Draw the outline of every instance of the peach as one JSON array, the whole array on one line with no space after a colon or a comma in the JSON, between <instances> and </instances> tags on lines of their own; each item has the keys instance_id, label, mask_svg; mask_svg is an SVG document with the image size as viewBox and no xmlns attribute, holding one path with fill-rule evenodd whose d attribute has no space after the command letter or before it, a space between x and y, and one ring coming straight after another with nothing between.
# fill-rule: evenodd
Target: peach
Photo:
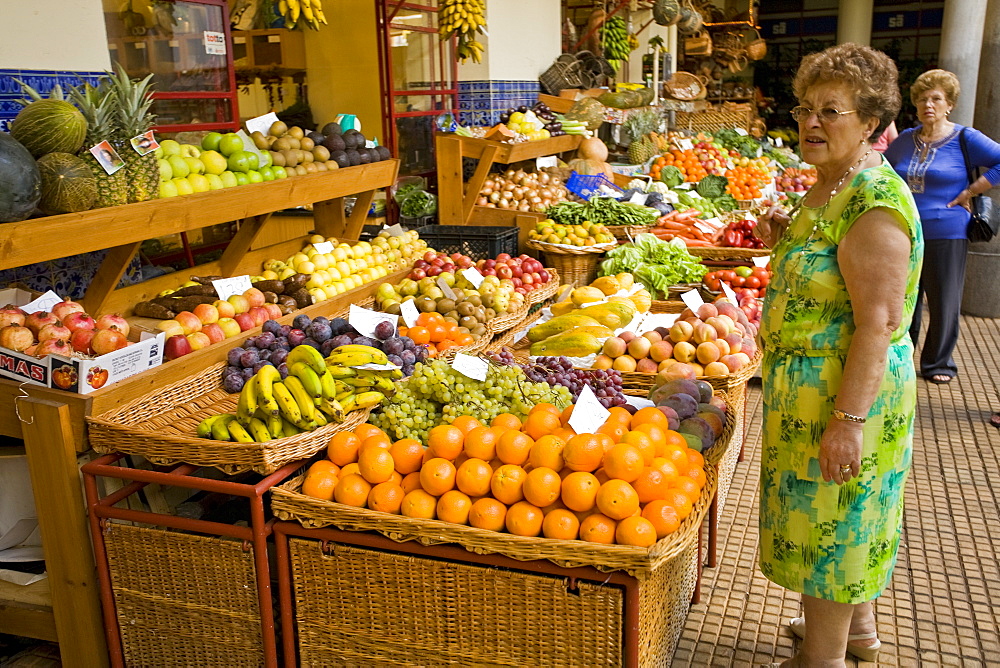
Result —
<instances>
[{"instance_id":1,"label":"peach","mask_svg":"<svg viewBox=\"0 0 1000 668\"><path fill-rule=\"evenodd\" d=\"M228 318L232 318L236 313L234 306L231 302L224 300L217 300L211 305L215 306L219 314L219 319Z\"/></svg>"},{"instance_id":2,"label":"peach","mask_svg":"<svg viewBox=\"0 0 1000 668\"><path fill-rule=\"evenodd\" d=\"M690 362L689 365L695 375L695 377L699 377L704 376L704 366L697 362Z\"/></svg>"},{"instance_id":3,"label":"peach","mask_svg":"<svg viewBox=\"0 0 1000 668\"><path fill-rule=\"evenodd\" d=\"M684 320L678 320L670 329L670 340L675 344L689 341L693 335L694 328L691 324Z\"/></svg>"},{"instance_id":4,"label":"peach","mask_svg":"<svg viewBox=\"0 0 1000 668\"><path fill-rule=\"evenodd\" d=\"M718 361L725 364L731 373L734 373L740 369L743 365L742 361L736 354L724 355Z\"/></svg>"},{"instance_id":5,"label":"peach","mask_svg":"<svg viewBox=\"0 0 1000 668\"><path fill-rule=\"evenodd\" d=\"M218 323L209 323L204 325L201 332L207 335L211 343L217 343L225 339L226 335L224 331Z\"/></svg>"},{"instance_id":6,"label":"peach","mask_svg":"<svg viewBox=\"0 0 1000 668\"><path fill-rule=\"evenodd\" d=\"M168 338L175 335L184 335L184 328L177 320L173 319L161 320L156 325L157 329L164 332Z\"/></svg>"},{"instance_id":7,"label":"peach","mask_svg":"<svg viewBox=\"0 0 1000 668\"><path fill-rule=\"evenodd\" d=\"M198 304L193 310L194 315L198 317L201 322L205 325L217 323L221 316L220 315L218 308L211 304Z\"/></svg>"},{"instance_id":8,"label":"peach","mask_svg":"<svg viewBox=\"0 0 1000 668\"><path fill-rule=\"evenodd\" d=\"M688 363L695 359L696 353L696 347L688 341L682 341L675 344L673 352L674 358L679 362Z\"/></svg>"},{"instance_id":9,"label":"peach","mask_svg":"<svg viewBox=\"0 0 1000 668\"><path fill-rule=\"evenodd\" d=\"M629 331L624 331L616 336L621 339L626 343L631 342L636 336L635 332Z\"/></svg>"},{"instance_id":10,"label":"peach","mask_svg":"<svg viewBox=\"0 0 1000 668\"><path fill-rule=\"evenodd\" d=\"M718 348L720 357L731 353L728 342L721 338L719 338L712 342Z\"/></svg>"},{"instance_id":11,"label":"peach","mask_svg":"<svg viewBox=\"0 0 1000 668\"><path fill-rule=\"evenodd\" d=\"M723 337L729 346L730 354L740 352L742 348L743 338L739 333L733 331Z\"/></svg>"},{"instance_id":12,"label":"peach","mask_svg":"<svg viewBox=\"0 0 1000 668\"><path fill-rule=\"evenodd\" d=\"M605 354L599 354L595 360L592 368L597 369L608 369L612 368L614 360L613 358Z\"/></svg>"},{"instance_id":13,"label":"peach","mask_svg":"<svg viewBox=\"0 0 1000 668\"><path fill-rule=\"evenodd\" d=\"M651 359L647 358L642 358L636 362L636 371L642 373L655 374L658 370L658 364Z\"/></svg>"},{"instance_id":14,"label":"peach","mask_svg":"<svg viewBox=\"0 0 1000 668\"><path fill-rule=\"evenodd\" d=\"M263 292L256 288L252 287L243 292L243 296L246 297L250 307L260 307L266 302Z\"/></svg>"},{"instance_id":15,"label":"peach","mask_svg":"<svg viewBox=\"0 0 1000 668\"><path fill-rule=\"evenodd\" d=\"M243 331L238 323L233 318L230 317L226 318L221 318L217 324L222 330L226 338L231 338L239 335Z\"/></svg>"},{"instance_id":16,"label":"peach","mask_svg":"<svg viewBox=\"0 0 1000 668\"><path fill-rule=\"evenodd\" d=\"M632 372L636 370L636 360L628 355L622 355L614 360L612 368L622 372Z\"/></svg>"},{"instance_id":17,"label":"peach","mask_svg":"<svg viewBox=\"0 0 1000 668\"><path fill-rule=\"evenodd\" d=\"M699 344L696 350L696 357L699 362L703 364L709 364L717 361L720 357L720 353L719 348L715 345L714 341L707 341Z\"/></svg>"},{"instance_id":18,"label":"peach","mask_svg":"<svg viewBox=\"0 0 1000 668\"><path fill-rule=\"evenodd\" d=\"M234 307L234 315L237 314L245 313L249 310L250 306L248 298L241 294L234 294L227 298L227 301Z\"/></svg>"},{"instance_id":19,"label":"peach","mask_svg":"<svg viewBox=\"0 0 1000 668\"><path fill-rule=\"evenodd\" d=\"M655 362L660 363L672 357L673 353L673 345L668 341L662 340L651 344L649 352L649 357Z\"/></svg>"},{"instance_id":20,"label":"peach","mask_svg":"<svg viewBox=\"0 0 1000 668\"><path fill-rule=\"evenodd\" d=\"M677 379L687 379L694 380L696 376L692 366L684 363L676 363L668 368L658 372L658 375L664 382Z\"/></svg>"},{"instance_id":21,"label":"peach","mask_svg":"<svg viewBox=\"0 0 1000 668\"><path fill-rule=\"evenodd\" d=\"M195 314L189 311L183 311L176 314L174 319L180 324L184 331L185 335L200 331L202 327L202 322Z\"/></svg>"},{"instance_id":22,"label":"peach","mask_svg":"<svg viewBox=\"0 0 1000 668\"><path fill-rule=\"evenodd\" d=\"M637 360L647 357L652 343L646 337L638 336L628 343L628 353Z\"/></svg>"},{"instance_id":23,"label":"peach","mask_svg":"<svg viewBox=\"0 0 1000 668\"><path fill-rule=\"evenodd\" d=\"M602 350L603 354L613 359L625 354L628 345L626 341L619 337L610 337L604 341Z\"/></svg>"},{"instance_id":24,"label":"peach","mask_svg":"<svg viewBox=\"0 0 1000 668\"><path fill-rule=\"evenodd\" d=\"M733 354L744 364L750 364L751 360L749 356L743 352Z\"/></svg>"},{"instance_id":25,"label":"peach","mask_svg":"<svg viewBox=\"0 0 1000 668\"><path fill-rule=\"evenodd\" d=\"M197 350L211 345L212 341L206 333L201 331L197 331L187 335L186 337L190 345L192 350Z\"/></svg>"},{"instance_id":26,"label":"peach","mask_svg":"<svg viewBox=\"0 0 1000 668\"><path fill-rule=\"evenodd\" d=\"M689 308L685 308L678 316L678 320L686 320L689 318L695 318L696 314Z\"/></svg>"},{"instance_id":27,"label":"peach","mask_svg":"<svg viewBox=\"0 0 1000 668\"><path fill-rule=\"evenodd\" d=\"M737 320L740 309L735 305L728 301L724 301L720 300L720 301L715 302L718 312L720 316L724 315L735 321Z\"/></svg>"},{"instance_id":28,"label":"peach","mask_svg":"<svg viewBox=\"0 0 1000 668\"><path fill-rule=\"evenodd\" d=\"M719 335L715 328L710 325L705 323L700 324L695 326L692 338L693 341L698 344L714 340L719 337Z\"/></svg>"},{"instance_id":29,"label":"peach","mask_svg":"<svg viewBox=\"0 0 1000 668\"><path fill-rule=\"evenodd\" d=\"M727 320L722 320L720 316L714 316L716 317L711 317L705 320L705 323L713 327L717 332L719 337L725 336L727 334L732 330L732 324L727 317Z\"/></svg>"},{"instance_id":30,"label":"peach","mask_svg":"<svg viewBox=\"0 0 1000 668\"><path fill-rule=\"evenodd\" d=\"M699 306L697 313L698 317L704 320L718 315L718 309L713 303L706 303Z\"/></svg>"},{"instance_id":31,"label":"peach","mask_svg":"<svg viewBox=\"0 0 1000 668\"><path fill-rule=\"evenodd\" d=\"M705 366L703 375L708 376L728 376L730 372L729 368L726 364L716 361L710 363Z\"/></svg>"},{"instance_id":32,"label":"peach","mask_svg":"<svg viewBox=\"0 0 1000 668\"><path fill-rule=\"evenodd\" d=\"M652 330L654 331L645 332L641 337L646 338L653 344L662 341L663 337L658 331Z\"/></svg>"},{"instance_id":33,"label":"peach","mask_svg":"<svg viewBox=\"0 0 1000 668\"><path fill-rule=\"evenodd\" d=\"M658 365L658 371L662 371L666 369L675 364L680 363L676 359L671 358L660 361Z\"/></svg>"}]
</instances>

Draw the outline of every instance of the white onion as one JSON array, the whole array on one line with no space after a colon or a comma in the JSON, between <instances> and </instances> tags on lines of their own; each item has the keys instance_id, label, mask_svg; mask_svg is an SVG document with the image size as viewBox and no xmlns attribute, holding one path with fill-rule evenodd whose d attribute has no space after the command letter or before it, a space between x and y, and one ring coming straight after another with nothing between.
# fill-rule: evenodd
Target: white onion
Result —
<instances>
[{"instance_id":1,"label":"white onion","mask_svg":"<svg viewBox=\"0 0 1000 668\"><path fill-rule=\"evenodd\" d=\"M489 195L489 200L494 203L499 202L501 198L501 193L495 191Z\"/></svg>"},{"instance_id":2,"label":"white onion","mask_svg":"<svg viewBox=\"0 0 1000 668\"><path fill-rule=\"evenodd\" d=\"M542 172L539 176L539 182L543 185L548 185L551 179L550 175L546 172Z\"/></svg>"},{"instance_id":3,"label":"white onion","mask_svg":"<svg viewBox=\"0 0 1000 668\"><path fill-rule=\"evenodd\" d=\"M476 201L476 205L481 206L483 206L487 204L489 200L488 200L486 196L479 196Z\"/></svg>"},{"instance_id":4,"label":"white onion","mask_svg":"<svg viewBox=\"0 0 1000 668\"><path fill-rule=\"evenodd\" d=\"M495 183L493 179L487 179L484 183L484 189L491 189L495 187Z\"/></svg>"}]
</instances>

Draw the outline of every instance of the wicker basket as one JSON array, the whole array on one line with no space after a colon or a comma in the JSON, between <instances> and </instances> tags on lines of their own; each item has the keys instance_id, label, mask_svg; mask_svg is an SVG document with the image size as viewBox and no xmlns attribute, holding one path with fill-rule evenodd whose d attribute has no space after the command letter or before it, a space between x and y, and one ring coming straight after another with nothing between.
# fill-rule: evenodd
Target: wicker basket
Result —
<instances>
[{"instance_id":1,"label":"wicker basket","mask_svg":"<svg viewBox=\"0 0 1000 668\"><path fill-rule=\"evenodd\" d=\"M648 232L652 226L638 225L617 225L615 226L606 226L606 229L614 235L619 244L631 242L637 234Z\"/></svg>"},{"instance_id":2,"label":"wicker basket","mask_svg":"<svg viewBox=\"0 0 1000 668\"><path fill-rule=\"evenodd\" d=\"M714 389L729 393L735 388L743 386L756 371L762 359L762 353L759 349L751 362L735 373L725 376L706 376L697 378L711 384ZM656 374L635 372L621 372L623 383L623 389L625 393L635 396L647 396L653 385Z\"/></svg>"},{"instance_id":3,"label":"wicker basket","mask_svg":"<svg viewBox=\"0 0 1000 668\"><path fill-rule=\"evenodd\" d=\"M705 456L705 462L715 467L717 475L716 510L717 517L722 514L744 441L746 384L732 388L726 393L727 405L727 417L726 428L729 432L729 439L723 443L721 437L718 443L708 450Z\"/></svg>"},{"instance_id":4,"label":"wicker basket","mask_svg":"<svg viewBox=\"0 0 1000 668\"><path fill-rule=\"evenodd\" d=\"M117 618L125 664L129 666L259 666L265 664L253 552L241 541L225 538L200 536L159 528L145 528L107 521L104 530L104 539Z\"/></svg>"},{"instance_id":5,"label":"wicker basket","mask_svg":"<svg viewBox=\"0 0 1000 668\"><path fill-rule=\"evenodd\" d=\"M753 114L749 108L743 109L720 111L684 112L675 112L675 128L679 130L688 130L694 132L700 131L713 133L723 128L742 128L748 130Z\"/></svg>"},{"instance_id":6,"label":"wicker basket","mask_svg":"<svg viewBox=\"0 0 1000 668\"><path fill-rule=\"evenodd\" d=\"M546 270L549 275L549 281L541 287L531 291L526 296L526 301L531 307L551 299L557 294L560 286L560 275L556 268L552 267L546 267Z\"/></svg>"},{"instance_id":7,"label":"wicker basket","mask_svg":"<svg viewBox=\"0 0 1000 668\"><path fill-rule=\"evenodd\" d=\"M752 60L756 61L764 58L767 53L767 43L761 36L759 31L755 28L753 31L756 37L746 44L745 48L747 56Z\"/></svg>"},{"instance_id":8,"label":"wicker basket","mask_svg":"<svg viewBox=\"0 0 1000 668\"><path fill-rule=\"evenodd\" d=\"M268 475L287 463L307 458L324 448L334 432L351 429L367 420L370 409L352 411L343 423L326 425L315 430L265 442L239 443L203 439L196 436L196 428L203 419L215 414L235 411L239 395L226 392L221 386L221 374L225 362L210 366L198 374L159 389L111 412L87 418L90 445L100 453L119 453L141 455L156 464L167 465L181 462L218 468L229 475L251 470Z\"/></svg>"},{"instance_id":9,"label":"wicker basket","mask_svg":"<svg viewBox=\"0 0 1000 668\"><path fill-rule=\"evenodd\" d=\"M692 73L681 71L676 71L668 81L664 82L664 87L667 94L675 99L687 101L702 100L707 96L707 86L704 79Z\"/></svg>"},{"instance_id":10,"label":"wicker basket","mask_svg":"<svg viewBox=\"0 0 1000 668\"><path fill-rule=\"evenodd\" d=\"M485 333L471 344L463 346L458 346L446 349L439 357L448 361L452 361L457 353L461 353L469 355L474 355L488 348L496 335L492 325L492 321L485 322Z\"/></svg>"},{"instance_id":11,"label":"wicker basket","mask_svg":"<svg viewBox=\"0 0 1000 668\"><path fill-rule=\"evenodd\" d=\"M687 249L691 255L705 259L725 259L748 260L754 257L761 257L769 255L773 252L769 249L760 249L733 247L692 247Z\"/></svg>"},{"instance_id":12,"label":"wicker basket","mask_svg":"<svg viewBox=\"0 0 1000 668\"><path fill-rule=\"evenodd\" d=\"M587 285L596 278L597 266L605 251L617 246L617 242L613 244L606 244L600 247L578 248L568 248L529 239L525 244L530 248L543 251L546 265L555 268L563 284L580 285Z\"/></svg>"}]
</instances>

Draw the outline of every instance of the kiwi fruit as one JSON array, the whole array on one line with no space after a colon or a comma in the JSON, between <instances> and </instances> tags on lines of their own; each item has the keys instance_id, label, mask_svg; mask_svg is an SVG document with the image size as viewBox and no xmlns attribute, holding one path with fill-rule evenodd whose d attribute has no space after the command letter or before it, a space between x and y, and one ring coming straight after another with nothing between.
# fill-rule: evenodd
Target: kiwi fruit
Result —
<instances>
[{"instance_id":1,"label":"kiwi fruit","mask_svg":"<svg viewBox=\"0 0 1000 668\"><path fill-rule=\"evenodd\" d=\"M298 151L290 149L286 149L281 151L281 153L284 157L286 167L295 167L299 163L298 156Z\"/></svg>"},{"instance_id":2,"label":"kiwi fruit","mask_svg":"<svg viewBox=\"0 0 1000 668\"><path fill-rule=\"evenodd\" d=\"M309 165L315 166L316 171L323 172L328 171L328 169L325 162L313 162Z\"/></svg>"},{"instance_id":3,"label":"kiwi fruit","mask_svg":"<svg viewBox=\"0 0 1000 668\"><path fill-rule=\"evenodd\" d=\"M296 174L301 176L304 175L308 174L309 172L305 165L299 165L295 167L296 173Z\"/></svg>"},{"instance_id":4,"label":"kiwi fruit","mask_svg":"<svg viewBox=\"0 0 1000 668\"><path fill-rule=\"evenodd\" d=\"M268 148L267 139L265 135L259 131L255 131L250 135L255 147L262 150Z\"/></svg>"},{"instance_id":5,"label":"kiwi fruit","mask_svg":"<svg viewBox=\"0 0 1000 668\"><path fill-rule=\"evenodd\" d=\"M476 294L472 294L467 297L466 301L475 307L482 307L482 300L480 295Z\"/></svg>"},{"instance_id":6,"label":"kiwi fruit","mask_svg":"<svg viewBox=\"0 0 1000 668\"><path fill-rule=\"evenodd\" d=\"M294 150L298 150L302 148L300 140L293 137L289 137L285 139L287 139L290 146Z\"/></svg>"},{"instance_id":7,"label":"kiwi fruit","mask_svg":"<svg viewBox=\"0 0 1000 668\"><path fill-rule=\"evenodd\" d=\"M288 130L288 134L296 139L302 139L305 135L304 131L299 126L293 126Z\"/></svg>"},{"instance_id":8,"label":"kiwi fruit","mask_svg":"<svg viewBox=\"0 0 1000 668\"><path fill-rule=\"evenodd\" d=\"M437 305L436 310L440 313L444 314L456 310L456 305L455 301L449 298L442 298L437 301Z\"/></svg>"},{"instance_id":9,"label":"kiwi fruit","mask_svg":"<svg viewBox=\"0 0 1000 668\"><path fill-rule=\"evenodd\" d=\"M460 314L462 316L472 316L474 312L475 307L471 303L467 301L462 301L456 305L456 309Z\"/></svg>"},{"instance_id":10,"label":"kiwi fruit","mask_svg":"<svg viewBox=\"0 0 1000 668\"><path fill-rule=\"evenodd\" d=\"M385 307L384 306L384 311L389 314L394 315L401 315L401 307L400 303L392 303Z\"/></svg>"},{"instance_id":11,"label":"kiwi fruit","mask_svg":"<svg viewBox=\"0 0 1000 668\"><path fill-rule=\"evenodd\" d=\"M284 167L286 163L284 154L275 150L270 152L272 164L276 166L280 166Z\"/></svg>"},{"instance_id":12,"label":"kiwi fruit","mask_svg":"<svg viewBox=\"0 0 1000 668\"><path fill-rule=\"evenodd\" d=\"M316 161L319 162L325 162L329 160L331 155L330 151L324 145L318 145L312 148L312 152Z\"/></svg>"},{"instance_id":13,"label":"kiwi fruit","mask_svg":"<svg viewBox=\"0 0 1000 668\"><path fill-rule=\"evenodd\" d=\"M311 151L315 146L315 142L311 138L307 137L303 137L303 138L299 140L300 144L300 148L307 151Z\"/></svg>"},{"instance_id":14,"label":"kiwi fruit","mask_svg":"<svg viewBox=\"0 0 1000 668\"><path fill-rule=\"evenodd\" d=\"M327 166L328 170L332 170L339 169L340 165L335 161L331 159L331 160L324 161Z\"/></svg>"},{"instance_id":15,"label":"kiwi fruit","mask_svg":"<svg viewBox=\"0 0 1000 668\"><path fill-rule=\"evenodd\" d=\"M496 311L491 308L486 308L484 313L485 317L480 320L484 321L491 320L497 316Z\"/></svg>"},{"instance_id":16,"label":"kiwi fruit","mask_svg":"<svg viewBox=\"0 0 1000 668\"><path fill-rule=\"evenodd\" d=\"M315 159L314 154L310 151L300 149L300 161L305 164L309 164L313 163Z\"/></svg>"},{"instance_id":17,"label":"kiwi fruit","mask_svg":"<svg viewBox=\"0 0 1000 668\"><path fill-rule=\"evenodd\" d=\"M416 300L416 306L419 311L427 313L435 311L437 306L435 300L429 297L421 297Z\"/></svg>"},{"instance_id":18,"label":"kiwi fruit","mask_svg":"<svg viewBox=\"0 0 1000 668\"><path fill-rule=\"evenodd\" d=\"M480 338L485 335L486 331L485 325L479 324L471 329L470 333L476 338Z\"/></svg>"},{"instance_id":19,"label":"kiwi fruit","mask_svg":"<svg viewBox=\"0 0 1000 668\"><path fill-rule=\"evenodd\" d=\"M468 316L463 316L459 318L459 325L466 328L470 329L474 327L479 323L474 317Z\"/></svg>"},{"instance_id":20,"label":"kiwi fruit","mask_svg":"<svg viewBox=\"0 0 1000 668\"><path fill-rule=\"evenodd\" d=\"M278 151L284 151L289 150L293 148L290 138L284 137L280 137L273 142L272 149Z\"/></svg>"},{"instance_id":21,"label":"kiwi fruit","mask_svg":"<svg viewBox=\"0 0 1000 668\"><path fill-rule=\"evenodd\" d=\"M285 123L280 121L276 121L269 127L268 134L278 137L280 137L288 131L288 127Z\"/></svg>"}]
</instances>

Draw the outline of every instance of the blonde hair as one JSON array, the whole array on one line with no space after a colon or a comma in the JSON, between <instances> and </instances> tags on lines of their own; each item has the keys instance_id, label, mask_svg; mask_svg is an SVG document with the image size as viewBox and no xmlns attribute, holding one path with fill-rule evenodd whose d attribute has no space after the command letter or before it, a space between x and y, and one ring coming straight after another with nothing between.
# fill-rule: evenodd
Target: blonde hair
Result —
<instances>
[{"instance_id":1,"label":"blonde hair","mask_svg":"<svg viewBox=\"0 0 1000 668\"><path fill-rule=\"evenodd\" d=\"M885 54L869 47L850 43L844 43L807 56L802 61L793 83L794 94L801 101L809 88L817 84L836 81L845 83L854 90L855 106L862 119L876 118L879 122L875 130L869 138L870 143L876 141L897 115L901 106L901 98L898 87L898 73L895 63Z\"/></svg>"},{"instance_id":2,"label":"blonde hair","mask_svg":"<svg viewBox=\"0 0 1000 668\"><path fill-rule=\"evenodd\" d=\"M952 105L956 105L960 90L960 84L957 76L947 70L939 69L934 69L922 73L910 87L911 101L916 105L919 97L928 91L934 89L939 89L944 92L947 102Z\"/></svg>"}]
</instances>

